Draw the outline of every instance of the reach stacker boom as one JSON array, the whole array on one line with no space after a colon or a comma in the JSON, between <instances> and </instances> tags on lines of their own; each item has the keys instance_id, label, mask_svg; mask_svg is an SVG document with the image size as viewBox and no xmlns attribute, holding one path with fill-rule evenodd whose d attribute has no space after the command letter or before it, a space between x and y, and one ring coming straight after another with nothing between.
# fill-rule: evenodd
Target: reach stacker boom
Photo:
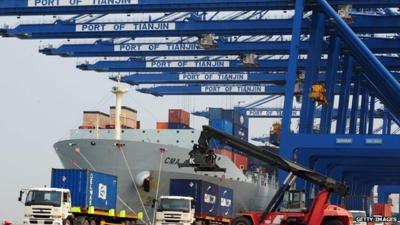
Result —
<instances>
[{"instance_id":1,"label":"reach stacker boom","mask_svg":"<svg viewBox=\"0 0 400 225\"><path fill-rule=\"evenodd\" d=\"M216 162L217 157L212 149L209 145L211 139L217 139L241 152L285 171L289 173L283 184L276 193L267 206L264 212L245 212L240 214L232 221L231 225L334 225L352 225L352 216L347 210L336 205L329 204L329 199L332 193L336 193L342 196L347 195L347 188L344 184L317 172L306 168L290 160L284 159L277 154L263 150L252 144L208 126L203 126L203 130L200 136L198 143L194 145L193 149L189 154L190 158L178 166L183 167L194 167L196 171L209 171L222 172L226 170L218 166ZM311 207L307 209L305 206L305 193L301 192L290 190L294 183L297 177L301 178L320 187L320 190L315 197Z\"/></svg>"}]
</instances>

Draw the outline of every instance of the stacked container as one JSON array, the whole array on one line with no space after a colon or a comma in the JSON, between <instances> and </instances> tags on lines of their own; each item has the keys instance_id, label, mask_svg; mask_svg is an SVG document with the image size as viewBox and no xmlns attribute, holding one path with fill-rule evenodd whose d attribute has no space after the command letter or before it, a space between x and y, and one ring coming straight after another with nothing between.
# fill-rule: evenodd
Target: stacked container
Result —
<instances>
[{"instance_id":1,"label":"stacked container","mask_svg":"<svg viewBox=\"0 0 400 225\"><path fill-rule=\"evenodd\" d=\"M109 115L98 111L84 111L83 114L83 122L81 127L79 128L82 129L93 129L97 127L100 128L105 128L109 121Z\"/></svg>"},{"instance_id":2,"label":"stacked container","mask_svg":"<svg viewBox=\"0 0 400 225\"><path fill-rule=\"evenodd\" d=\"M217 128L216 129L226 133L231 134L233 133L233 126L231 121L220 119L212 119L214 120L210 120L210 124L213 128Z\"/></svg>"},{"instance_id":3,"label":"stacked container","mask_svg":"<svg viewBox=\"0 0 400 225\"><path fill-rule=\"evenodd\" d=\"M124 106L122 106L121 113L121 117L120 115L121 121L121 127L124 128L137 128L137 111L128 107ZM110 128L115 127L115 107L113 106L111 107L110 108L110 117L109 126Z\"/></svg>"},{"instance_id":4,"label":"stacked container","mask_svg":"<svg viewBox=\"0 0 400 225\"><path fill-rule=\"evenodd\" d=\"M233 126L234 132L233 130L233 135L245 141L248 141L248 132L249 120L246 114L245 115L245 111L236 109L234 110L233 121Z\"/></svg>"},{"instance_id":5,"label":"stacked container","mask_svg":"<svg viewBox=\"0 0 400 225\"><path fill-rule=\"evenodd\" d=\"M223 119L223 114L224 110L221 108L209 108L209 118L210 120L219 119Z\"/></svg>"},{"instance_id":6,"label":"stacked container","mask_svg":"<svg viewBox=\"0 0 400 225\"><path fill-rule=\"evenodd\" d=\"M93 206L97 209L106 210L115 209L116 205L117 187L117 178L118 177L102 173L87 170L77 169L52 169L51 184L51 188L58 188L69 189L71 193L73 207L88 208L89 206Z\"/></svg>"},{"instance_id":7,"label":"stacked container","mask_svg":"<svg viewBox=\"0 0 400 225\"><path fill-rule=\"evenodd\" d=\"M156 129L168 129L169 125L169 123L167 122L157 122L156 125Z\"/></svg>"},{"instance_id":8,"label":"stacked container","mask_svg":"<svg viewBox=\"0 0 400 225\"><path fill-rule=\"evenodd\" d=\"M190 113L187 112L181 109L171 109L169 110L168 123L169 123L168 126L169 129L189 129L190 127Z\"/></svg>"}]
</instances>

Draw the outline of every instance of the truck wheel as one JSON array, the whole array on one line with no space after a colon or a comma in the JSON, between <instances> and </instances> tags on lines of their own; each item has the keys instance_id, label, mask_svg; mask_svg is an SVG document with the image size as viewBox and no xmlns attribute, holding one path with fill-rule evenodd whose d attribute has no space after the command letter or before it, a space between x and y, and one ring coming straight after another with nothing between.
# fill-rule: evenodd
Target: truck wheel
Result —
<instances>
[{"instance_id":1,"label":"truck wheel","mask_svg":"<svg viewBox=\"0 0 400 225\"><path fill-rule=\"evenodd\" d=\"M75 218L73 221L73 225L90 225L90 224L87 218L83 216L82 216Z\"/></svg>"},{"instance_id":2,"label":"truck wheel","mask_svg":"<svg viewBox=\"0 0 400 225\"><path fill-rule=\"evenodd\" d=\"M343 222L337 219L329 219L331 220L327 220L323 225L344 225Z\"/></svg>"},{"instance_id":3,"label":"truck wheel","mask_svg":"<svg viewBox=\"0 0 400 225\"><path fill-rule=\"evenodd\" d=\"M238 217L234 219L233 220L230 225L253 225L251 221L247 218L243 216L239 216L241 217ZM329 225L333 225L335 224L331 224Z\"/></svg>"},{"instance_id":4,"label":"truck wheel","mask_svg":"<svg viewBox=\"0 0 400 225\"><path fill-rule=\"evenodd\" d=\"M97 221L95 219L91 219L90 221L90 225L97 225Z\"/></svg>"}]
</instances>

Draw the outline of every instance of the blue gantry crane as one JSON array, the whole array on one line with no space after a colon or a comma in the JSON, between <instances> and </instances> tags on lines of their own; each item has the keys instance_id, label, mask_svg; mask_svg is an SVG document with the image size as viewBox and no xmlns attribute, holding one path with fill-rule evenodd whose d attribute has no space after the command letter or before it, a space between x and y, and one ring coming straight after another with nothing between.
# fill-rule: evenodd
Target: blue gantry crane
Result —
<instances>
[{"instance_id":1,"label":"blue gantry crane","mask_svg":"<svg viewBox=\"0 0 400 225\"><path fill-rule=\"evenodd\" d=\"M91 44L64 44L57 47L47 46L43 47L40 52L47 55L56 55L64 57L119 57L124 56L128 57L141 56L182 56L205 55L239 55L251 53L261 55L289 55L290 41L249 41L245 42L241 41L227 41L223 40L216 40L215 48L205 48L200 45L198 41L158 42L152 42L122 41L105 41L99 40ZM386 38L374 38L368 37L362 39L371 51L375 53L400 53L400 39ZM301 54L307 53L308 41L302 41L299 46L299 50ZM322 48L324 53L328 53L328 44L324 42Z\"/></svg>"}]
</instances>

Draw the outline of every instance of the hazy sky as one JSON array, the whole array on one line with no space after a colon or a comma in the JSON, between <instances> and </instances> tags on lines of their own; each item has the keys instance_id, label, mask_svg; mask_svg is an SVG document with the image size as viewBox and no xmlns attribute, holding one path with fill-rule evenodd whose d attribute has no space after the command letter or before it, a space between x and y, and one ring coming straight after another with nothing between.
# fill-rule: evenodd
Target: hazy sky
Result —
<instances>
[{"instance_id":1,"label":"hazy sky","mask_svg":"<svg viewBox=\"0 0 400 225\"><path fill-rule=\"evenodd\" d=\"M1 102L0 119L0 185L0 221L4 219L10 219L14 221L22 221L23 213L22 203L16 202L20 188L49 185L50 179L50 168L62 166L53 150L53 144L62 138L67 139L70 129L76 128L81 124L83 110L100 110L107 112L110 105L114 103L114 98L110 91L114 83L107 78L107 74L101 74L93 72L84 72L75 68L77 60L43 55L38 53L39 41L23 40L12 38L0 38L0 64L2 80L0 84L0 98ZM139 111L138 119L142 121L142 127L154 129L156 121L167 121L167 112L168 108L204 109L208 106L228 107L240 100L258 100L261 96L249 97L183 97L177 96L157 97L141 94L131 90L124 100L125 105L132 107ZM250 124L252 130L249 136L260 136L270 130L266 122L261 123L254 119ZM203 119L192 117L192 126L198 128L207 121Z\"/></svg>"}]
</instances>

